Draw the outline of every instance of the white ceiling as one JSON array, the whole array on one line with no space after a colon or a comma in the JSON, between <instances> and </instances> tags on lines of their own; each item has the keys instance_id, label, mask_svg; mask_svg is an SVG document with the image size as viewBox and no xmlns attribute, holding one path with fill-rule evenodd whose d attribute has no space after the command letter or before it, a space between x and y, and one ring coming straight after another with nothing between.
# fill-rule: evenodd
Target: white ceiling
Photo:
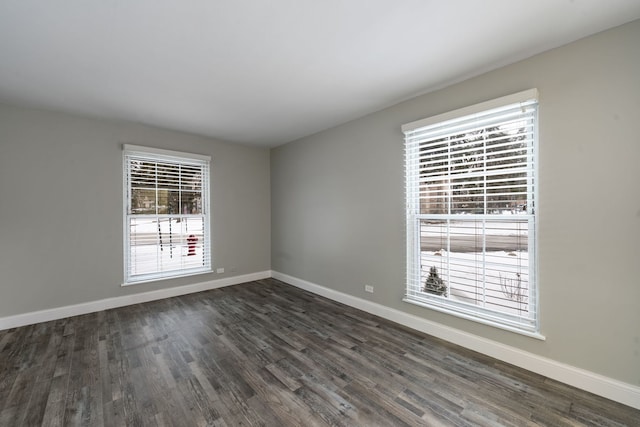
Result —
<instances>
[{"instance_id":1,"label":"white ceiling","mask_svg":"<svg viewBox=\"0 0 640 427\"><path fill-rule=\"evenodd\" d=\"M640 1L634 0L63 0L0 0L0 102L65 111L96 117L134 121L251 145L274 146L323 130L424 93L640 17Z\"/></svg>"}]
</instances>

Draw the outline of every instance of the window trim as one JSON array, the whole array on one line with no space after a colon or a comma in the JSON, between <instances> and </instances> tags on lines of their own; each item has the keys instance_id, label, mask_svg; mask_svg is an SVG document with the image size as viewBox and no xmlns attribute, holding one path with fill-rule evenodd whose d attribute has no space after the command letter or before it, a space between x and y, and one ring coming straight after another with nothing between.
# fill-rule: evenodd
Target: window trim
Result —
<instances>
[{"instance_id":1,"label":"window trim","mask_svg":"<svg viewBox=\"0 0 640 427\"><path fill-rule=\"evenodd\" d=\"M537 248L538 210L537 205L532 219L533 229L528 240L533 245L530 249L533 262L532 269L533 296L528 303L534 313L531 325L516 321L509 321L510 314L493 315L491 310L435 296L425 294L424 298L415 294L415 288L410 288L410 284L414 285L415 277L420 268L420 250L416 250L415 246L420 240L420 230L414 223L421 215L419 210L420 200L416 178L411 171L411 165L416 162L417 152L413 152L408 143L414 131L441 123L447 127L450 122L476 115L481 116L488 111L530 101L538 102L539 96L537 89L531 89L459 109L418 120L402 125L401 129L405 136L405 168L406 202L405 208L406 218L406 269L405 296L402 301L477 322L542 340L546 339L540 332L539 288L538 277ZM533 174L536 180L533 190L534 202L538 203L538 165L539 161L538 136L538 121L536 112L533 133Z\"/></svg>"},{"instance_id":2,"label":"window trim","mask_svg":"<svg viewBox=\"0 0 640 427\"><path fill-rule=\"evenodd\" d=\"M210 194L211 156L130 144L122 144L123 174L123 203L122 210L123 218L122 222L123 228L123 280L122 287L140 284L203 274L212 273L211 226ZM164 160L186 164L194 164L203 165L206 171L206 176L202 183L202 190L203 198L202 205L204 224L203 236L204 242L203 249L205 253L203 266L141 275L134 279L129 275L130 255L130 233L128 229L128 215L130 199L128 162L127 158L132 155L138 155L142 157L147 157L151 160Z\"/></svg>"}]
</instances>

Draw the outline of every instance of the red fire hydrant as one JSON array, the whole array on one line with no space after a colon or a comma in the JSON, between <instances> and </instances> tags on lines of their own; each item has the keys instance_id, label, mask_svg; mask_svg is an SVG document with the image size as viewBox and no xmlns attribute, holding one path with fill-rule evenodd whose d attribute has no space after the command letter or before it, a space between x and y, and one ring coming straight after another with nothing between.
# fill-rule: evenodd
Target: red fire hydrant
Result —
<instances>
[{"instance_id":1,"label":"red fire hydrant","mask_svg":"<svg viewBox=\"0 0 640 427\"><path fill-rule=\"evenodd\" d=\"M196 246L198 239L195 235L191 234L187 239L188 247L188 256L192 256L196 255Z\"/></svg>"}]
</instances>

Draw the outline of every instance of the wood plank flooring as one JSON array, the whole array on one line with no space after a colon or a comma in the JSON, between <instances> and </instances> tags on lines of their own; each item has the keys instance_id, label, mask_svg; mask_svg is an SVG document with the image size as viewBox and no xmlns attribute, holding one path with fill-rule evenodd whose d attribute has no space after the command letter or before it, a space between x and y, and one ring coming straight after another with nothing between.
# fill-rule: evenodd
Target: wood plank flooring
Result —
<instances>
[{"instance_id":1,"label":"wood plank flooring","mask_svg":"<svg viewBox=\"0 0 640 427\"><path fill-rule=\"evenodd\" d=\"M266 280L8 330L0 331L0 426L364 426L530 426L640 426L640 411L615 403L298 289L273 279Z\"/></svg>"}]
</instances>

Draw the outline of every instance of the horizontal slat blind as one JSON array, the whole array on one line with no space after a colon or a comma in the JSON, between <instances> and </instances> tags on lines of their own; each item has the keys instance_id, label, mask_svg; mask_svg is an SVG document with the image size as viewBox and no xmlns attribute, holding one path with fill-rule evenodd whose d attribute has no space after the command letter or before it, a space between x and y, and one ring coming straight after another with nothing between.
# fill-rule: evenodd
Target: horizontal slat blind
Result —
<instances>
[{"instance_id":1,"label":"horizontal slat blind","mask_svg":"<svg viewBox=\"0 0 640 427\"><path fill-rule=\"evenodd\" d=\"M462 316L529 332L537 331L537 315L535 283L535 158L537 123L537 92L531 91L522 94L535 96L515 101L508 96L509 103L491 102L491 108L459 116L451 112L443 122L426 119L417 123L424 126L405 125L405 153L407 213L407 285L406 300Z\"/></svg>"},{"instance_id":2,"label":"horizontal slat blind","mask_svg":"<svg viewBox=\"0 0 640 427\"><path fill-rule=\"evenodd\" d=\"M188 155L154 149L148 152L139 147L125 146L124 162L125 170L125 284L162 278L181 276L211 270L211 260L209 232L209 162L205 156L187 157Z\"/></svg>"}]
</instances>

